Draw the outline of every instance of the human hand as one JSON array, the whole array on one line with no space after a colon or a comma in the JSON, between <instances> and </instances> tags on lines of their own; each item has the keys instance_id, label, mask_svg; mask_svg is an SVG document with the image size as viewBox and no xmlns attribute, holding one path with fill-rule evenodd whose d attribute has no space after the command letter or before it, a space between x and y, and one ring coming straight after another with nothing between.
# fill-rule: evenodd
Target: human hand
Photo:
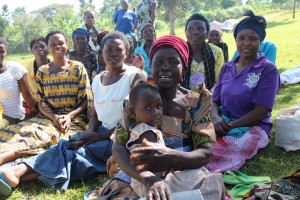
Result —
<instances>
[{"instance_id":1,"label":"human hand","mask_svg":"<svg viewBox=\"0 0 300 200\"><path fill-rule=\"evenodd\" d=\"M55 127L58 129L62 132L63 132L63 124L61 122L61 117L62 119L61 115L53 115L55 116L51 119Z\"/></svg>"},{"instance_id":2,"label":"human hand","mask_svg":"<svg viewBox=\"0 0 300 200\"><path fill-rule=\"evenodd\" d=\"M64 133L68 132L69 129L71 124L71 120L72 120L71 116L67 114L68 115L62 115L60 116L60 120L59 120L62 126L62 130L60 130Z\"/></svg>"},{"instance_id":3,"label":"human hand","mask_svg":"<svg viewBox=\"0 0 300 200\"><path fill-rule=\"evenodd\" d=\"M148 192L147 197L148 200L161 200L159 199L166 200L171 200L171 192L169 187L165 181L156 177L152 177L147 180L146 178L146 187Z\"/></svg>"},{"instance_id":4,"label":"human hand","mask_svg":"<svg viewBox=\"0 0 300 200\"><path fill-rule=\"evenodd\" d=\"M95 132L90 132L86 131L82 136L76 139L76 141L75 141L71 144L71 148L72 150L76 150L83 146L86 146L92 143L94 143L102 140L101 134L99 134Z\"/></svg>"},{"instance_id":5,"label":"human hand","mask_svg":"<svg viewBox=\"0 0 300 200\"><path fill-rule=\"evenodd\" d=\"M138 53L135 54L137 55L133 56L133 58L132 65L142 70L144 70L144 60L143 56L142 56Z\"/></svg>"},{"instance_id":6,"label":"human hand","mask_svg":"<svg viewBox=\"0 0 300 200\"><path fill-rule=\"evenodd\" d=\"M178 167L174 161L177 155L176 156L176 151L161 145L162 144L150 142L145 139L142 140L143 147L138 147L133 149L131 153L130 158L131 165L136 166L137 171L147 171L160 172L165 170L169 170L169 169Z\"/></svg>"},{"instance_id":7,"label":"human hand","mask_svg":"<svg viewBox=\"0 0 300 200\"><path fill-rule=\"evenodd\" d=\"M221 137L226 135L228 131L232 129L232 125L229 123L225 121L226 120L219 116L216 116L212 117L212 122L214 126L215 130L216 133L218 137Z\"/></svg>"}]
</instances>

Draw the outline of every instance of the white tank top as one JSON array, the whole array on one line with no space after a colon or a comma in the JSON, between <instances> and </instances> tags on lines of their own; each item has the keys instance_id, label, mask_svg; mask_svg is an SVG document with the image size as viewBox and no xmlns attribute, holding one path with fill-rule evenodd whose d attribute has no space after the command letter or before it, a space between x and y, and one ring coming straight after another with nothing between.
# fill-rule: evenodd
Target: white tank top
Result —
<instances>
[{"instance_id":1,"label":"white tank top","mask_svg":"<svg viewBox=\"0 0 300 200\"><path fill-rule=\"evenodd\" d=\"M101 76L103 72L97 75L94 79L92 85L92 89L94 97L94 104L95 108L98 118L98 120L102 122L102 125L106 128L110 129L116 126L120 118L123 106L123 101L130 91L130 87L135 75L141 70L135 67L124 65L127 69L123 76L122 76L120 80L113 84L109 85L103 86L101 82Z\"/></svg>"}]
</instances>

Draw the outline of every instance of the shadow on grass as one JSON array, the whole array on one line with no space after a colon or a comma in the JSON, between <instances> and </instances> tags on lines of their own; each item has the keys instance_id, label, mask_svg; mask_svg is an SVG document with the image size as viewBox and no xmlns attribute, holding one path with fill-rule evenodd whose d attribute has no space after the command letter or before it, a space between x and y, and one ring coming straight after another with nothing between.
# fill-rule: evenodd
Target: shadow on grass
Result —
<instances>
[{"instance_id":1,"label":"shadow on grass","mask_svg":"<svg viewBox=\"0 0 300 200\"><path fill-rule=\"evenodd\" d=\"M278 26L287 25L295 23L296 22L291 20L285 19L283 21L279 22L273 22L275 21L269 22L267 24L267 28L273 28Z\"/></svg>"}]
</instances>

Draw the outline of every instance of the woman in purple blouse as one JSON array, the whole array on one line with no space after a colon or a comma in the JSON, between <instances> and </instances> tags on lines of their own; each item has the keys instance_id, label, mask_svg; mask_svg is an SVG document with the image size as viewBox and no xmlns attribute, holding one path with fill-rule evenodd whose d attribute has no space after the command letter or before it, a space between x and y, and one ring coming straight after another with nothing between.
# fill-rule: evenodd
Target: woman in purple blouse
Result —
<instances>
[{"instance_id":1,"label":"woman in purple blouse","mask_svg":"<svg viewBox=\"0 0 300 200\"><path fill-rule=\"evenodd\" d=\"M244 164L246 160L256 155L258 150L267 146L269 142L269 134L272 127L272 122L270 118L276 95L279 89L279 74L276 66L262 54L258 53L260 44L264 39L266 35L266 22L264 17L260 16L255 16L252 11L247 11L244 18L236 27L234 33L237 49L240 54L237 58L224 64L220 72L218 80L213 96L213 107L211 117L218 137L216 146L213 151L213 155L211 160L207 167L210 171L217 172L222 172L231 169L238 169Z\"/></svg>"}]
</instances>

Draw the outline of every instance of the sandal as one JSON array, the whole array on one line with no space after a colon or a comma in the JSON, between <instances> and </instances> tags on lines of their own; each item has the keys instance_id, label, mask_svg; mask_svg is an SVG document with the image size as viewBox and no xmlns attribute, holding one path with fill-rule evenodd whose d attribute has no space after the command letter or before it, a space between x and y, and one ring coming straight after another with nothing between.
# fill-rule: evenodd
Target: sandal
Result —
<instances>
[{"instance_id":1,"label":"sandal","mask_svg":"<svg viewBox=\"0 0 300 200\"><path fill-rule=\"evenodd\" d=\"M267 176L249 176L237 170L230 170L226 171L222 174L224 182L224 183L229 184L235 185L240 184L248 184L264 182L269 182L271 181L269 177Z\"/></svg>"},{"instance_id":2,"label":"sandal","mask_svg":"<svg viewBox=\"0 0 300 200\"><path fill-rule=\"evenodd\" d=\"M231 190L227 190L227 193L231 195L232 195L234 200L242 200L243 198L247 198L249 195L246 194L249 193L254 186L254 184L247 185L239 184L237 185L232 189Z\"/></svg>"},{"instance_id":3,"label":"sandal","mask_svg":"<svg viewBox=\"0 0 300 200\"><path fill-rule=\"evenodd\" d=\"M17 150L14 152L16 153L28 155L35 155L40 154L46 151L42 148L37 148L39 149L31 149L33 150L29 149Z\"/></svg>"},{"instance_id":4,"label":"sandal","mask_svg":"<svg viewBox=\"0 0 300 200\"><path fill-rule=\"evenodd\" d=\"M4 181L2 174L2 172L0 172L0 196L4 196L6 197L10 196L11 192L12 192L12 188Z\"/></svg>"}]
</instances>

